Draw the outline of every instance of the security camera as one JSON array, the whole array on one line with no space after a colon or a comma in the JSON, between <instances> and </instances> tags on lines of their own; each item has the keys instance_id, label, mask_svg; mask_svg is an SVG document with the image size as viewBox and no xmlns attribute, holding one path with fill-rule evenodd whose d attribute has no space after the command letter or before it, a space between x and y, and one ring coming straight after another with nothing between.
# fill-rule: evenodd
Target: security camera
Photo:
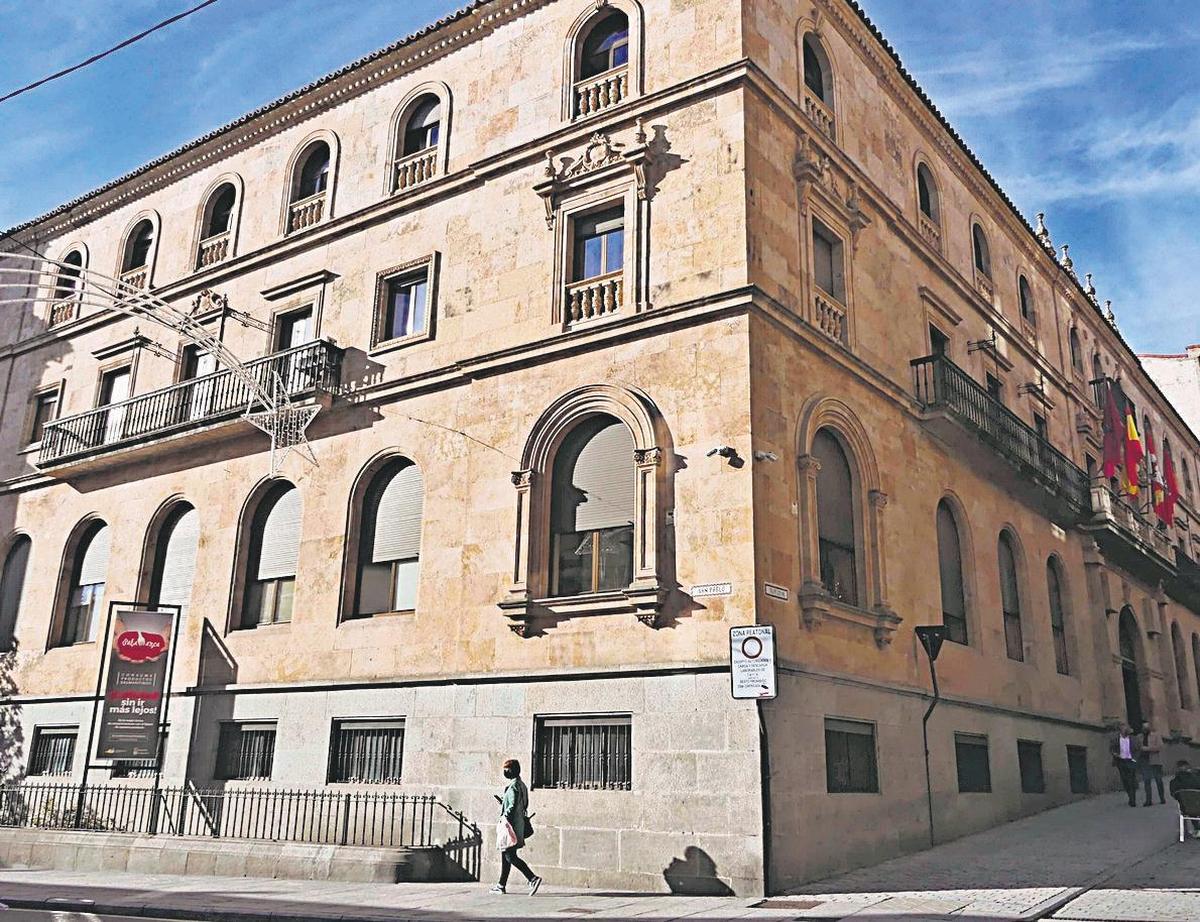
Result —
<instances>
[{"instance_id":1,"label":"security camera","mask_svg":"<svg viewBox=\"0 0 1200 922\"><path fill-rule=\"evenodd\" d=\"M760 450L756 450L754 453L755 460L760 461L765 461L774 462L778 461L778 455L772 451Z\"/></svg>"},{"instance_id":2,"label":"security camera","mask_svg":"<svg viewBox=\"0 0 1200 922\"><path fill-rule=\"evenodd\" d=\"M715 455L728 459L732 459L737 457L736 449L727 445L723 445L712 449L706 453L706 457L711 457Z\"/></svg>"}]
</instances>

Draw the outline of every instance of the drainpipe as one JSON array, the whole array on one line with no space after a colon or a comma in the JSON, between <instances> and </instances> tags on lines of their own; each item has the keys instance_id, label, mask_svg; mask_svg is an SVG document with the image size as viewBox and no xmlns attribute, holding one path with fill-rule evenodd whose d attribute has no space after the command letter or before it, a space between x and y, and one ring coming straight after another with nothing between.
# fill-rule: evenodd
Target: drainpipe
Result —
<instances>
[{"instance_id":1,"label":"drainpipe","mask_svg":"<svg viewBox=\"0 0 1200 922\"><path fill-rule=\"evenodd\" d=\"M922 727L930 844L932 848L935 844L935 832L931 773L929 757L928 722L940 699L940 693L936 673L935 663L945 637L945 628L941 625L915 627L915 632L928 657L932 683L933 697L922 718Z\"/></svg>"}]
</instances>

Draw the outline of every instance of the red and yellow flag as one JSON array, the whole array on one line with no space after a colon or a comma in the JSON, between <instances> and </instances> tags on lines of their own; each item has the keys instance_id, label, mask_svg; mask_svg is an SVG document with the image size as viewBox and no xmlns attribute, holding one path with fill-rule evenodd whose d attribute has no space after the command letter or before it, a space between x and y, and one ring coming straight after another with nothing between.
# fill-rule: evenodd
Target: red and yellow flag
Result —
<instances>
[{"instance_id":1,"label":"red and yellow flag","mask_svg":"<svg viewBox=\"0 0 1200 922\"><path fill-rule=\"evenodd\" d=\"M1122 492L1131 497L1138 496L1140 491L1139 478L1139 467L1144 455L1143 447L1136 426L1136 422L1132 412L1127 403L1125 413L1125 426L1126 430L1124 468L1122 474Z\"/></svg>"},{"instance_id":2,"label":"red and yellow flag","mask_svg":"<svg viewBox=\"0 0 1200 922\"><path fill-rule=\"evenodd\" d=\"M1110 480L1116 477L1122 462L1122 451L1124 439L1124 424L1117 406L1112 381L1105 380L1103 384L1105 396L1105 410L1103 420L1103 471L1105 479Z\"/></svg>"}]
</instances>

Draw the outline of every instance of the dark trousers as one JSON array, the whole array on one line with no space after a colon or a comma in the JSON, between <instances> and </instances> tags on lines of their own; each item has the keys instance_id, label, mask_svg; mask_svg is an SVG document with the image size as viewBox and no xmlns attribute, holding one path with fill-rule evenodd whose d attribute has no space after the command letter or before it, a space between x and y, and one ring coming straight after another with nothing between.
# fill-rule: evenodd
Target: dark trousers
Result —
<instances>
[{"instance_id":1,"label":"dark trousers","mask_svg":"<svg viewBox=\"0 0 1200 922\"><path fill-rule=\"evenodd\" d=\"M1141 772L1144 783L1145 795L1145 803L1149 804L1152 800L1151 791L1151 785L1152 779L1156 784L1160 803L1165 802L1164 792L1163 769L1161 764L1141 763Z\"/></svg>"},{"instance_id":2,"label":"dark trousers","mask_svg":"<svg viewBox=\"0 0 1200 922\"><path fill-rule=\"evenodd\" d=\"M499 881L501 886L506 886L511 869L514 867L525 876L526 880L532 880L534 876L533 872L518 854L519 846L512 846L501 851L501 859L502 863Z\"/></svg>"},{"instance_id":3,"label":"dark trousers","mask_svg":"<svg viewBox=\"0 0 1200 922\"><path fill-rule=\"evenodd\" d=\"M1138 772L1138 765L1134 760L1118 759L1116 763L1122 786L1127 796L1130 805L1136 805L1136 796Z\"/></svg>"}]
</instances>

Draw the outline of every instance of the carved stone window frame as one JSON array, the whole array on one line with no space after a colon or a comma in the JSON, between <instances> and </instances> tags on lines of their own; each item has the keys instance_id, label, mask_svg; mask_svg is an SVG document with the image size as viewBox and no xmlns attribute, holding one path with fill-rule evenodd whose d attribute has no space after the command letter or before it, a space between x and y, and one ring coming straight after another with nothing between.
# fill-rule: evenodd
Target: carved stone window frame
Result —
<instances>
[{"instance_id":1,"label":"carved stone window frame","mask_svg":"<svg viewBox=\"0 0 1200 922\"><path fill-rule=\"evenodd\" d=\"M628 55L629 62L627 66L628 90L622 102L640 97L643 93L644 69L643 65L644 53L643 47L644 17L641 5L635 0L589 0L568 31L563 55L562 94L561 118L565 122L576 122L585 120L594 116L575 114L575 91L579 81L577 77L583 43L593 24L613 10L619 10L626 15L629 26Z\"/></svg>"},{"instance_id":2,"label":"carved stone window frame","mask_svg":"<svg viewBox=\"0 0 1200 922\"><path fill-rule=\"evenodd\" d=\"M884 513L888 498L881 488L879 471L868 433L852 409L840 399L817 394L810 398L801 414L797 432L800 584L799 593L802 625L813 630L828 618L869 629L877 645L882 648L890 644L902 618L891 609L886 597L886 558L884 540ZM821 582L819 532L817 514L817 476L821 466L812 453L813 439L821 429L829 429L838 439L850 465L854 503L856 554L859 572L860 605L851 605L834 598Z\"/></svg>"},{"instance_id":3,"label":"carved stone window frame","mask_svg":"<svg viewBox=\"0 0 1200 922\"><path fill-rule=\"evenodd\" d=\"M235 196L234 204L229 217L227 253L225 257L212 265L220 265L233 259L237 254L237 246L243 205L245 194L245 185L241 175L236 172L226 172L215 178L208 186L199 201L194 223L193 240L193 271L198 272L204 271L211 267L200 265L202 246L206 241L205 230L211 215L217 192L225 185L230 185L234 188Z\"/></svg>"},{"instance_id":4,"label":"carved stone window frame","mask_svg":"<svg viewBox=\"0 0 1200 922\"><path fill-rule=\"evenodd\" d=\"M511 474L516 493L516 517L512 579L505 599L498 605L510 620L510 628L522 638L537 632L537 621L557 621L576 616L630 613L652 628L661 625L673 571L665 532L670 503L669 438L663 419L648 395L630 388L596 383L577 388L561 396L542 413L532 430L521 455L521 468ZM554 460L565 439L581 422L598 415L608 415L624 423L633 435L635 478L634 565L632 583L624 589L558 597L550 597L551 512Z\"/></svg>"},{"instance_id":5,"label":"carved stone window frame","mask_svg":"<svg viewBox=\"0 0 1200 922\"><path fill-rule=\"evenodd\" d=\"M550 296L551 322L563 329L578 329L582 324L569 324L565 309L566 292L572 270L574 221L589 212L620 203L624 210L624 253L623 304L616 314L599 320L617 320L649 309L649 246L650 204L646 172L651 156L643 123L639 118L632 143L621 143L602 133L595 132L581 151L561 158L556 166L553 151L547 151L543 178L533 187L544 203L547 226L553 236L553 267ZM597 321L584 321L583 326L593 326Z\"/></svg>"},{"instance_id":6,"label":"carved stone window frame","mask_svg":"<svg viewBox=\"0 0 1200 922\"><path fill-rule=\"evenodd\" d=\"M396 107L388 124L388 137L386 142L387 158L384 168L384 196L403 195L407 191L398 187L396 174L396 163L403 158L403 134L408 122L420 100L428 96L436 98L439 103L439 130L435 156L435 178L444 177L448 171L449 144L451 131L453 98L449 85L441 81L427 81L411 88Z\"/></svg>"},{"instance_id":7,"label":"carved stone window frame","mask_svg":"<svg viewBox=\"0 0 1200 922\"><path fill-rule=\"evenodd\" d=\"M435 335L439 252L434 251L425 255L394 266L378 273L376 279L369 355L381 354L433 339ZM423 272L426 276L426 321L424 330L403 337L382 338L387 318L387 295L391 281L402 276L417 275Z\"/></svg>"}]
</instances>

